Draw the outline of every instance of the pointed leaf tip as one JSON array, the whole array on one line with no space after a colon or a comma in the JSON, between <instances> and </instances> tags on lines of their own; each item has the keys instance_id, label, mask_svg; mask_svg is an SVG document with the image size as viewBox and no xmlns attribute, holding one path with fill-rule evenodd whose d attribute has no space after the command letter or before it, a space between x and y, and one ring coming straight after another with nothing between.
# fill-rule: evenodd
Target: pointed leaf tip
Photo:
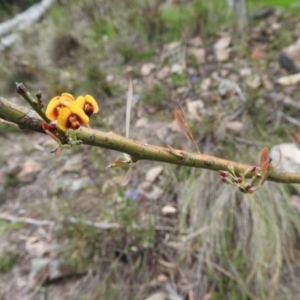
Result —
<instances>
[{"instance_id":1,"label":"pointed leaf tip","mask_svg":"<svg viewBox=\"0 0 300 300\"><path fill-rule=\"evenodd\" d=\"M264 147L260 154L260 167L261 169L264 163L269 161L269 151L267 147Z\"/></svg>"}]
</instances>

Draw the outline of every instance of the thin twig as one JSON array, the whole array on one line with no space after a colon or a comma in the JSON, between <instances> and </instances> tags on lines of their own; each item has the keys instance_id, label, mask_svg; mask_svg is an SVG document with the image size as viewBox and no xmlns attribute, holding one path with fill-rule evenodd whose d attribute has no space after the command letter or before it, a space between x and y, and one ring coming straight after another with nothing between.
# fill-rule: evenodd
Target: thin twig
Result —
<instances>
[{"instance_id":1,"label":"thin twig","mask_svg":"<svg viewBox=\"0 0 300 300\"><path fill-rule=\"evenodd\" d=\"M18 222L34 225L39 226L52 226L56 224L58 224L54 221L48 220L42 220L25 217L17 217L10 215L0 214L0 219L15 223ZM95 227L102 230L107 230L121 227L120 224L116 223L95 222L90 221L82 220L72 217L67 217L64 221L69 222L75 224L81 223L90 226Z\"/></svg>"},{"instance_id":2,"label":"thin twig","mask_svg":"<svg viewBox=\"0 0 300 300\"><path fill-rule=\"evenodd\" d=\"M15 223L19 223L17 222L38 226L51 226L59 224L59 221L44 220L36 219L25 217L18 217L11 215L4 214L0 214L0 219L10 222ZM79 219L74 217L65 217L67 218L62 218L60 222L68 222L74 224L83 224L89 226L94 227L98 229L103 230L117 229L122 228L121 224L117 223L97 222ZM166 226L155 226L155 230L158 231L165 231L172 232L176 231L176 229L172 227ZM147 228L135 226L138 229L145 229Z\"/></svg>"}]
</instances>

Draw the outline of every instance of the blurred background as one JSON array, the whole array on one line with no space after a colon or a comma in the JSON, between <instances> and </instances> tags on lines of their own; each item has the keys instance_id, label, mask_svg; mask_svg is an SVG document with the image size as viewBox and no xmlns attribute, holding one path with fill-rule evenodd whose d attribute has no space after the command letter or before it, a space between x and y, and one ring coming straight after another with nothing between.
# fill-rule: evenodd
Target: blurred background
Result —
<instances>
[{"instance_id":1,"label":"blurred background","mask_svg":"<svg viewBox=\"0 0 300 300\"><path fill-rule=\"evenodd\" d=\"M236 187L223 184L217 172L169 165L156 162L139 161L134 167L132 179L126 187L119 186L127 170L122 168L105 170L106 166L123 155L114 151L86 146L76 146L56 156L50 152L56 145L50 137L1 123L0 131L0 299L101 299L198 300L300 299L300 218L299 186L267 183L252 195L242 194ZM195 152L192 145L179 130L174 120L174 110L180 106L184 108L197 144L203 153L257 166L259 152L265 147L291 142L288 134L294 135L299 124L300 93L298 72L300 67L300 2L295 0L172 0L76 0L10 1L0 0L0 96L24 106L28 105L15 93L15 82L22 82L34 96L40 90L45 105L54 97L66 91L76 96L90 94L97 100L101 112L91 117L91 126L96 129L125 135L125 112L128 81L132 77L134 86L130 137L152 144ZM288 171L300 172L296 152L290 152Z\"/></svg>"}]
</instances>

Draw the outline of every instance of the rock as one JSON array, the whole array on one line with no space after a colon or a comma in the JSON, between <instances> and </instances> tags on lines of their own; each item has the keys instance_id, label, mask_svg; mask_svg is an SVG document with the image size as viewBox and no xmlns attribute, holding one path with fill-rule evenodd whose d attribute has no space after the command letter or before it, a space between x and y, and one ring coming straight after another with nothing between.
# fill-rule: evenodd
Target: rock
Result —
<instances>
[{"instance_id":1,"label":"rock","mask_svg":"<svg viewBox=\"0 0 300 300\"><path fill-rule=\"evenodd\" d=\"M286 76L284 76L278 79L277 82L278 83L283 86L286 86L298 84L300 81L300 73L295 74Z\"/></svg>"},{"instance_id":2,"label":"rock","mask_svg":"<svg viewBox=\"0 0 300 300\"><path fill-rule=\"evenodd\" d=\"M202 112L204 107L204 104L202 100L194 100L196 101L191 101L187 103L187 109L189 113L193 120L194 119L198 119Z\"/></svg>"},{"instance_id":3,"label":"rock","mask_svg":"<svg viewBox=\"0 0 300 300\"><path fill-rule=\"evenodd\" d=\"M300 72L300 42L299 39L296 43L291 45L287 47L282 50L279 56L279 62L281 66L290 72L294 73L299 72Z\"/></svg>"},{"instance_id":4,"label":"rock","mask_svg":"<svg viewBox=\"0 0 300 300\"><path fill-rule=\"evenodd\" d=\"M216 50L225 49L229 47L231 43L232 38L230 37L232 36L223 36L225 37L221 37L214 45L214 49Z\"/></svg>"},{"instance_id":5,"label":"rock","mask_svg":"<svg viewBox=\"0 0 300 300\"><path fill-rule=\"evenodd\" d=\"M194 47L201 47L203 46L203 42L201 38L202 37L195 37L193 38L188 41L188 45Z\"/></svg>"},{"instance_id":6,"label":"rock","mask_svg":"<svg viewBox=\"0 0 300 300\"><path fill-rule=\"evenodd\" d=\"M143 117L139 119L138 119L136 123L135 122L135 127L138 128L142 128L147 126L148 124L149 123L147 118Z\"/></svg>"},{"instance_id":7,"label":"rock","mask_svg":"<svg viewBox=\"0 0 300 300\"><path fill-rule=\"evenodd\" d=\"M18 174L21 171L22 167L22 159L20 158L12 158L14 159L7 160L7 164L2 170L5 175L13 176Z\"/></svg>"},{"instance_id":8,"label":"rock","mask_svg":"<svg viewBox=\"0 0 300 300\"><path fill-rule=\"evenodd\" d=\"M219 49L215 50L215 52L216 58L218 62L223 62L228 60L230 56L231 48L227 48L229 49Z\"/></svg>"},{"instance_id":9,"label":"rock","mask_svg":"<svg viewBox=\"0 0 300 300\"><path fill-rule=\"evenodd\" d=\"M255 89L259 88L261 84L261 78L260 76L256 74L253 74L249 76L248 77L246 80L247 86L252 88Z\"/></svg>"},{"instance_id":10,"label":"rock","mask_svg":"<svg viewBox=\"0 0 300 300\"><path fill-rule=\"evenodd\" d=\"M170 68L167 66L164 67L157 72L157 78L160 80L164 79L168 76L170 72Z\"/></svg>"},{"instance_id":11,"label":"rock","mask_svg":"<svg viewBox=\"0 0 300 300\"><path fill-rule=\"evenodd\" d=\"M18 178L19 182L26 183L32 182L36 178L37 174L41 171L43 166L39 163L31 159L27 159L24 163L20 171L17 175L17 180Z\"/></svg>"},{"instance_id":12,"label":"rock","mask_svg":"<svg viewBox=\"0 0 300 300\"><path fill-rule=\"evenodd\" d=\"M164 45L164 50L171 51L177 50L177 49L181 47L182 44L181 41L175 41L173 42L172 42L168 44Z\"/></svg>"},{"instance_id":13,"label":"rock","mask_svg":"<svg viewBox=\"0 0 300 300\"><path fill-rule=\"evenodd\" d=\"M162 172L163 170L163 166L158 166L154 167L148 170L146 174L146 180L152 183L153 183Z\"/></svg>"},{"instance_id":14,"label":"rock","mask_svg":"<svg viewBox=\"0 0 300 300\"><path fill-rule=\"evenodd\" d=\"M230 97L236 93L236 91L234 87L230 81L222 81L218 86L218 93L223 97Z\"/></svg>"},{"instance_id":15,"label":"rock","mask_svg":"<svg viewBox=\"0 0 300 300\"><path fill-rule=\"evenodd\" d=\"M131 66L127 66L125 70L125 74L127 75L131 75L130 76L134 73L134 68Z\"/></svg>"},{"instance_id":16,"label":"rock","mask_svg":"<svg viewBox=\"0 0 300 300\"><path fill-rule=\"evenodd\" d=\"M251 75L252 74L252 70L249 68L241 68L239 72L242 77L247 77Z\"/></svg>"},{"instance_id":17,"label":"rock","mask_svg":"<svg viewBox=\"0 0 300 300\"><path fill-rule=\"evenodd\" d=\"M143 76L147 76L151 74L150 73L156 68L156 65L152 63L148 63L144 64L141 68L141 73Z\"/></svg>"},{"instance_id":18,"label":"rock","mask_svg":"<svg viewBox=\"0 0 300 300\"><path fill-rule=\"evenodd\" d=\"M139 190L140 194L144 196L149 200L154 201L160 199L163 194L163 190L157 186L151 183L152 182L144 181L146 182L142 182L139 186Z\"/></svg>"},{"instance_id":19,"label":"rock","mask_svg":"<svg viewBox=\"0 0 300 300\"><path fill-rule=\"evenodd\" d=\"M62 260L46 258L35 258L31 260L31 265L29 279L29 285L31 289L35 288L37 285L41 285L48 280L56 280L68 276L72 275L81 274L79 272L75 272Z\"/></svg>"},{"instance_id":20,"label":"rock","mask_svg":"<svg viewBox=\"0 0 300 300\"><path fill-rule=\"evenodd\" d=\"M274 90L274 86L273 82L269 76L265 74L265 75L262 76L262 81L264 88L268 91L272 91Z\"/></svg>"},{"instance_id":21,"label":"rock","mask_svg":"<svg viewBox=\"0 0 300 300\"><path fill-rule=\"evenodd\" d=\"M167 300L168 298L166 293L162 292L155 292L155 293L146 298L145 300Z\"/></svg>"},{"instance_id":22,"label":"rock","mask_svg":"<svg viewBox=\"0 0 300 300\"><path fill-rule=\"evenodd\" d=\"M254 61L255 60L259 61L264 59L265 58L265 54L263 50L259 48L254 48L251 53L251 57Z\"/></svg>"},{"instance_id":23,"label":"rock","mask_svg":"<svg viewBox=\"0 0 300 300\"><path fill-rule=\"evenodd\" d=\"M281 29L281 24L279 23L273 23L271 26L272 30L276 31L280 29Z\"/></svg>"},{"instance_id":24,"label":"rock","mask_svg":"<svg viewBox=\"0 0 300 300\"><path fill-rule=\"evenodd\" d=\"M171 67L171 72L176 74L180 74L183 73L183 69L184 70L182 66L179 64L173 64Z\"/></svg>"},{"instance_id":25,"label":"rock","mask_svg":"<svg viewBox=\"0 0 300 300\"><path fill-rule=\"evenodd\" d=\"M296 195L292 195L291 198L291 202L293 206L297 209L298 213L300 213L300 196Z\"/></svg>"},{"instance_id":26,"label":"rock","mask_svg":"<svg viewBox=\"0 0 300 300\"><path fill-rule=\"evenodd\" d=\"M225 69L222 69L220 72L221 77L223 77L223 78L227 76L229 74L229 70Z\"/></svg>"},{"instance_id":27,"label":"rock","mask_svg":"<svg viewBox=\"0 0 300 300\"><path fill-rule=\"evenodd\" d=\"M205 78L202 82L201 87L201 91L208 91L210 87L212 82L211 78Z\"/></svg>"},{"instance_id":28,"label":"rock","mask_svg":"<svg viewBox=\"0 0 300 300\"><path fill-rule=\"evenodd\" d=\"M253 18L257 20L264 19L269 17L275 13L275 9L273 8L263 8L261 9L260 9L253 14L252 17Z\"/></svg>"},{"instance_id":29,"label":"rock","mask_svg":"<svg viewBox=\"0 0 300 300\"><path fill-rule=\"evenodd\" d=\"M167 276L163 274L159 274L156 278L156 280L160 283L165 283L169 281L168 277Z\"/></svg>"},{"instance_id":30,"label":"rock","mask_svg":"<svg viewBox=\"0 0 300 300\"><path fill-rule=\"evenodd\" d=\"M176 93L180 95L184 94L185 92L186 94L187 88L188 87L183 86L182 87L178 87L176 90Z\"/></svg>"},{"instance_id":31,"label":"rock","mask_svg":"<svg viewBox=\"0 0 300 300\"><path fill-rule=\"evenodd\" d=\"M229 47L231 43L231 36L224 36L217 41L214 46L215 54L217 61L222 62L223 62L229 59L230 54L231 50Z\"/></svg>"},{"instance_id":32,"label":"rock","mask_svg":"<svg viewBox=\"0 0 300 300\"><path fill-rule=\"evenodd\" d=\"M279 162L280 158L280 151L281 153L282 158L279 164L276 168L276 170L285 172L294 173L300 173L300 150L296 144L292 143L285 143L277 145L276 145L271 148L269 157L272 158L272 165L276 165ZM300 186L297 184L292 184L292 185L297 191L300 195Z\"/></svg>"},{"instance_id":33,"label":"rock","mask_svg":"<svg viewBox=\"0 0 300 300\"><path fill-rule=\"evenodd\" d=\"M232 122L227 122L225 125L226 130L231 133L236 134L241 134L244 128L244 126L242 122L234 121Z\"/></svg>"},{"instance_id":34,"label":"rock","mask_svg":"<svg viewBox=\"0 0 300 300\"><path fill-rule=\"evenodd\" d=\"M205 91L201 92L201 98L205 101L203 102L210 101L216 102L221 101L221 98L218 92L219 91Z\"/></svg>"},{"instance_id":35,"label":"rock","mask_svg":"<svg viewBox=\"0 0 300 300\"><path fill-rule=\"evenodd\" d=\"M107 74L105 78L105 81L109 83L111 83L115 82L115 76L112 74Z\"/></svg>"},{"instance_id":36,"label":"rock","mask_svg":"<svg viewBox=\"0 0 300 300\"><path fill-rule=\"evenodd\" d=\"M161 211L163 215L173 214L177 213L177 209L173 206L169 205L164 205L166 206L162 207Z\"/></svg>"},{"instance_id":37,"label":"rock","mask_svg":"<svg viewBox=\"0 0 300 300\"><path fill-rule=\"evenodd\" d=\"M26 246L25 247L27 251L31 257L42 257L50 252L51 248L51 247L49 244L37 237L29 237L26 242Z\"/></svg>"},{"instance_id":38,"label":"rock","mask_svg":"<svg viewBox=\"0 0 300 300\"><path fill-rule=\"evenodd\" d=\"M205 49L201 48L191 48L189 49L188 50L188 54L195 56L195 59L196 57L198 63L201 64L205 62L205 57L206 53Z\"/></svg>"},{"instance_id":39,"label":"rock","mask_svg":"<svg viewBox=\"0 0 300 300\"><path fill-rule=\"evenodd\" d=\"M210 293L206 293L203 298L202 300L211 300L212 298L211 299L211 294Z\"/></svg>"},{"instance_id":40,"label":"rock","mask_svg":"<svg viewBox=\"0 0 300 300\"><path fill-rule=\"evenodd\" d=\"M82 154L76 154L78 155L73 155L67 159L61 170L62 173L76 173L80 171L82 169L83 165L82 158Z\"/></svg>"}]
</instances>

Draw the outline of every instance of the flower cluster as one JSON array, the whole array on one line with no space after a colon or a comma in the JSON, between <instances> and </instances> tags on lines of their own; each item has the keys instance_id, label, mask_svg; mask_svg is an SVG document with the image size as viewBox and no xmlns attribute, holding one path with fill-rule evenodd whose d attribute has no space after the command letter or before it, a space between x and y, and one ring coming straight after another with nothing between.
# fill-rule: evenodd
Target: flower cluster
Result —
<instances>
[{"instance_id":1,"label":"flower cluster","mask_svg":"<svg viewBox=\"0 0 300 300\"><path fill-rule=\"evenodd\" d=\"M57 120L57 125L61 130L65 131L69 129L78 129L81 125L85 125L89 123L89 118L93 113L97 113L99 109L97 103L93 97L89 95L83 96L79 96L76 100L71 94L67 93L63 93L61 96L57 96L50 100L46 110L46 114L47 118L53 121Z\"/></svg>"}]
</instances>

